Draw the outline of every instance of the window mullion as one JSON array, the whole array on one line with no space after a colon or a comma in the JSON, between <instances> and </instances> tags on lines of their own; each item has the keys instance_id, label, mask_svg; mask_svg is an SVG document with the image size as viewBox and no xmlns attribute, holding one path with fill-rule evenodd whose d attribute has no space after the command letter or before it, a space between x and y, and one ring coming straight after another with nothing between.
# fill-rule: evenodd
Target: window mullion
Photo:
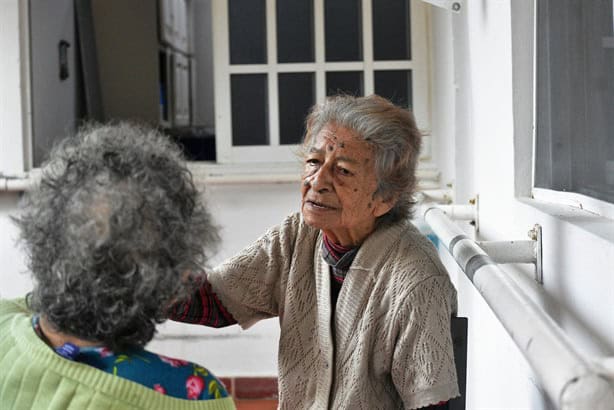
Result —
<instances>
[{"instance_id":1,"label":"window mullion","mask_svg":"<svg viewBox=\"0 0 614 410\"><path fill-rule=\"evenodd\" d=\"M370 95L374 93L373 55L373 38L372 15L372 5L371 0L362 0L362 27L363 59L364 65L363 63L364 95Z\"/></svg>"},{"instance_id":2,"label":"window mullion","mask_svg":"<svg viewBox=\"0 0 614 410\"><path fill-rule=\"evenodd\" d=\"M276 0L266 0L267 49L267 74L268 84L269 142L270 146L279 146L280 137L279 132L279 113L277 73L278 69L277 61L276 20Z\"/></svg>"},{"instance_id":3,"label":"window mullion","mask_svg":"<svg viewBox=\"0 0 614 410\"><path fill-rule=\"evenodd\" d=\"M430 106L430 96L428 66L429 53L427 46L429 44L428 29L428 17L426 7L421 1L415 0L410 0L410 16L409 16L411 27L411 62L413 63L412 72L413 111L418 121L418 125L421 130L429 134L431 130L429 104Z\"/></svg>"},{"instance_id":4,"label":"window mullion","mask_svg":"<svg viewBox=\"0 0 614 410\"><path fill-rule=\"evenodd\" d=\"M246 74L263 73L267 73L269 69L269 66L265 64L242 64L240 65L232 65L228 66L228 70L230 74Z\"/></svg>"},{"instance_id":5,"label":"window mullion","mask_svg":"<svg viewBox=\"0 0 614 410\"><path fill-rule=\"evenodd\" d=\"M230 74L229 39L228 3L220 0L212 2L212 29L213 39L214 83L216 122L215 121L216 133L216 153L217 161L221 163L229 163L233 161L232 154L232 131L230 91Z\"/></svg>"},{"instance_id":6,"label":"window mullion","mask_svg":"<svg viewBox=\"0 0 614 410\"><path fill-rule=\"evenodd\" d=\"M373 66L374 70L380 71L393 70L413 70L416 68L416 64L412 61L402 60L398 61L390 60L384 61L374 61Z\"/></svg>"},{"instance_id":7,"label":"window mullion","mask_svg":"<svg viewBox=\"0 0 614 410\"><path fill-rule=\"evenodd\" d=\"M324 64L326 72L337 71L364 71L365 65L363 61L354 61L350 62L329 62Z\"/></svg>"},{"instance_id":8,"label":"window mullion","mask_svg":"<svg viewBox=\"0 0 614 410\"><path fill-rule=\"evenodd\" d=\"M324 26L324 0L314 0L314 25L315 59L315 72L316 102L323 102L326 96L325 71L325 57Z\"/></svg>"}]
</instances>

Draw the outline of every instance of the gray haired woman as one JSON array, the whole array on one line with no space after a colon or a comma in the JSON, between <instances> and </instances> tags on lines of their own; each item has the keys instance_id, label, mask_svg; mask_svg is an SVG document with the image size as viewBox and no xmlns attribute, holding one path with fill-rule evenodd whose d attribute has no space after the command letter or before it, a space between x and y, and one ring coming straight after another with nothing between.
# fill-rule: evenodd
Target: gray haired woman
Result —
<instances>
[{"instance_id":1,"label":"gray haired woman","mask_svg":"<svg viewBox=\"0 0 614 410\"><path fill-rule=\"evenodd\" d=\"M0 360L10 367L0 372L1 402L11 408L39 408L222 409L235 408L223 385L202 366L145 351L144 347L154 336L156 325L166 319L166 307L194 290L181 281L186 271L200 270L207 259L206 250L216 244L217 234L178 150L166 137L151 129L125 124L108 126L90 126L59 144L44 167L40 183L25 195L18 222L35 286L26 301L0 301Z\"/></svg>"},{"instance_id":2,"label":"gray haired woman","mask_svg":"<svg viewBox=\"0 0 614 410\"><path fill-rule=\"evenodd\" d=\"M411 113L378 96L361 97L342 96L329 99L313 108L307 119L307 130L303 145L302 205L300 214L290 216L236 256L198 280L202 287L192 298L176 305L171 316L174 320L218 326L236 323L245 328L262 319L278 316L281 328L279 347L279 404L283 409L330 408L336 409L417 408L443 405L458 394L450 328L451 317L456 310L456 292L431 243L416 230L409 220L416 181L415 173L421 138Z\"/></svg>"}]
</instances>

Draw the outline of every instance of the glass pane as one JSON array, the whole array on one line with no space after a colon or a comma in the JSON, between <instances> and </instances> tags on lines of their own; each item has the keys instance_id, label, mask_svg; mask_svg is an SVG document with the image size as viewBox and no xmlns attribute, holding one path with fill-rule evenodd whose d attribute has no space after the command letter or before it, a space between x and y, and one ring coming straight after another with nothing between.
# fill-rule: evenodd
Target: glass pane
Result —
<instances>
[{"instance_id":1,"label":"glass pane","mask_svg":"<svg viewBox=\"0 0 614 410\"><path fill-rule=\"evenodd\" d=\"M356 96L363 96L363 72L326 72L326 84L327 96L342 94L348 94Z\"/></svg>"},{"instance_id":2,"label":"glass pane","mask_svg":"<svg viewBox=\"0 0 614 410\"><path fill-rule=\"evenodd\" d=\"M411 58L410 11L409 0L372 0L373 46L374 60L407 60Z\"/></svg>"},{"instance_id":3,"label":"glass pane","mask_svg":"<svg viewBox=\"0 0 614 410\"><path fill-rule=\"evenodd\" d=\"M313 12L313 0L280 0L276 2L277 12L277 37L278 63L310 62L314 62L314 51L313 28L314 23Z\"/></svg>"},{"instance_id":4,"label":"glass pane","mask_svg":"<svg viewBox=\"0 0 614 410\"><path fill-rule=\"evenodd\" d=\"M230 56L230 64L263 64L267 62L266 34L266 4L265 0L228 0L229 26Z\"/></svg>"},{"instance_id":5,"label":"glass pane","mask_svg":"<svg viewBox=\"0 0 614 410\"><path fill-rule=\"evenodd\" d=\"M357 61L362 60L362 26L361 21L362 17L361 0L325 0L325 39L326 61Z\"/></svg>"},{"instance_id":6,"label":"glass pane","mask_svg":"<svg viewBox=\"0 0 614 410\"><path fill-rule=\"evenodd\" d=\"M537 5L536 80L536 141L535 186L560 191L567 191L579 193L614 204L614 117L612 108L614 104L614 11L611 1L587 2L570 2L538 1Z\"/></svg>"},{"instance_id":7,"label":"glass pane","mask_svg":"<svg viewBox=\"0 0 614 410\"><path fill-rule=\"evenodd\" d=\"M310 108L315 103L314 78L314 73L284 73L279 75L278 79L279 101L280 133L280 144L299 144L305 131L304 122L306 116Z\"/></svg>"},{"instance_id":8,"label":"glass pane","mask_svg":"<svg viewBox=\"0 0 614 410\"><path fill-rule=\"evenodd\" d=\"M268 124L268 111L267 74L237 74L231 76L231 98L232 120L232 146L259 145L269 145Z\"/></svg>"},{"instance_id":9,"label":"glass pane","mask_svg":"<svg viewBox=\"0 0 614 410\"><path fill-rule=\"evenodd\" d=\"M374 71L374 83L375 93L390 100L395 104L404 107L412 108L412 83L411 70L389 70L384 71Z\"/></svg>"}]
</instances>

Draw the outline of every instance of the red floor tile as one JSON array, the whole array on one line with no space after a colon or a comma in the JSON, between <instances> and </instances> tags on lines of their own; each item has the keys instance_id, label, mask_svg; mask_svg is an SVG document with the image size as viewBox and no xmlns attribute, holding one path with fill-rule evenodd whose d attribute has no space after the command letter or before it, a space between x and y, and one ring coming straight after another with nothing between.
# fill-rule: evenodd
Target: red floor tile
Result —
<instances>
[{"instance_id":1,"label":"red floor tile","mask_svg":"<svg viewBox=\"0 0 614 410\"><path fill-rule=\"evenodd\" d=\"M276 410L278 405L277 400L235 400L235 405L236 403L237 410Z\"/></svg>"},{"instance_id":2,"label":"red floor tile","mask_svg":"<svg viewBox=\"0 0 614 410\"><path fill-rule=\"evenodd\" d=\"M278 395L278 391L277 378L273 377L234 377L233 396L237 399L277 399Z\"/></svg>"}]
</instances>

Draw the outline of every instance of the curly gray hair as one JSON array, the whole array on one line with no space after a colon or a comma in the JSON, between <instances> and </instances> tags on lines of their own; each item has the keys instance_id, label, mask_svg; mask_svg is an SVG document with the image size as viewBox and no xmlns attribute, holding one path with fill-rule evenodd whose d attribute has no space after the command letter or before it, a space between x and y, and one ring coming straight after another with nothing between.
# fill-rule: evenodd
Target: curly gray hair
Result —
<instances>
[{"instance_id":1,"label":"curly gray hair","mask_svg":"<svg viewBox=\"0 0 614 410\"><path fill-rule=\"evenodd\" d=\"M416 168L420 152L422 136L416 125L413 115L409 110L396 106L386 99L376 95L357 97L346 95L328 97L323 103L314 105L306 120L306 132L302 146L303 155L307 154L313 139L327 124L331 123L351 130L374 147L375 157L375 169L378 186L376 193L386 200L391 199L396 200L394 207L386 214L380 217L378 221L393 223L412 216L413 196L416 186Z\"/></svg>"},{"instance_id":2,"label":"curly gray hair","mask_svg":"<svg viewBox=\"0 0 614 410\"><path fill-rule=\"evenodd\" d=\"M86 126L76 136L65 139L54 149L43 169L41 182L24 196L21 215L16 218L28 258L28 264L34 279L34 288L28 300L31 308L45 317L57 330L91 341L101 342L112 349L143 346L153 338L156 325L166 319L166 309L173 300L185 298L191 291L182 279L185 273L200 270L218 239L218 235L195 187L178 148L157 131L145 127L122 123L106 126Z\"/></svg>"}]
</instances>

